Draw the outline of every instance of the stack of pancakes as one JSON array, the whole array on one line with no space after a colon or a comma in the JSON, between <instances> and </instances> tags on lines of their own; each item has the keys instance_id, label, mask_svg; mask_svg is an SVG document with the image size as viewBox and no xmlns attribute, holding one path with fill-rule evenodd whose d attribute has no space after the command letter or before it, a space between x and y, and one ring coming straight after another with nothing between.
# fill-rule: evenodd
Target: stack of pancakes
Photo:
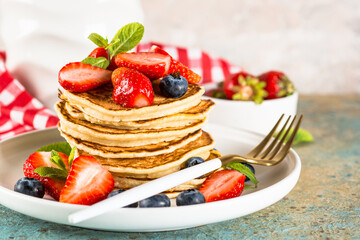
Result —
<instances>
[{"instance_id":1,"label":"stack of pancakes","mask_svg":"<svg viewBox=\"0 0 360 240\"><path fill-rule=\"evenodd\" d=\"M177 171L184 168L185 162L191 157L201 157L205 159L211 159L219 156L218 152L214 150L214 141L210 135L201 129L206 123L209 113L214 108L214 101L200 99L204 92L203 88L194 84L190 84L185 95L177 99L163 97L159 92L158 84L154 83L154 101L153 105L137 108L125 108L113 101L112 94L113 88L111 84L107 85L85 92L77 93L64 90L59 92L60 101L54 106L60 119L59 128L61 134L71 146L76 146L79 155L92 155L111 172L114 178L116 188L128 189ZM167 191L170 197L176 196L180 191L199 187L206 178L202 177L185 183Z\"/></svg>"}]
</instances>

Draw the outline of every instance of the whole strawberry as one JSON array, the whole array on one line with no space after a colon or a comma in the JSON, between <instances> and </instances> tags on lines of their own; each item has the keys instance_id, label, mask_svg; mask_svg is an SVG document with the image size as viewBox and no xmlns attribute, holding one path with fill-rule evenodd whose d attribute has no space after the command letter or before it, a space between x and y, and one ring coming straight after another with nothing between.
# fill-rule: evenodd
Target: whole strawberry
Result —
<instances>
[{"instance_id":1,"label":"whole strawberry","mask_svg":"<svg viewBox=\"0 0 360 240\"><path fill-rule=\"evenodd\" d=\"M60 196L60 193L65 184L66 175L62 178L56 178L44 177L35 171L35 169L40 168L48 167L49 168L54 168L58 167L51 161L52 156L51 152L36 152L31 154L25 162L23 166L23 171L25 176L28 177L34 178L42 182L44 185L46 192L56 200L58 200ZM66 170L69 171L68 156L60 152L57 152L58 156L61 158Z\"/></svg>"},{"instance_id":2,"label":"whole strawberry","mask_svg":"<svg viewBox=\"0 0 360 240\"><path fill-rule=\"evenodd\" d=\"M292 83L289 79L284 73L276 71L270 71L260 75L258 78L261 81L266 83L265 91L266 90L268 94L268 96L264 99L274 99L284 97L290 95L294 92L294 87Z\"/></svg>"},{"instance_id":3,"label":"whole strawberry","mask_svg":"<svg viewBox=\"0 0 360 240\"><path fill-rule=\"evenodd\" d=\"M117 103L123 106L128 108L135 107L141 107L153 104L154 93L153 88L151 82L148 77L136 70L124 67L119 67L113 71L111 79L114 87L113 94L113 100Z\"/></svg>"},{"instance_id":4,"label":"whole strawberry","mask_svg":"<svg viewBox=\"0 0 360 240\"><path fill-rule=\"evenodd\" d=\"M252 75L246 72L238 72L240 73L231 74L227 76L224 82L224 91L227 99L234 100L253 101L258 104L262 102L264 98L268 94L264 91L265 83L261 82L256 78Z\"/></svg>"},{"instance_id":5,"label":"whole strawberry","mask_svg":"<svg viewBox=\"0 0 360 240\"><path fill-rule=\"evenodd\" d=\"M103 47L97 47L99 48L95 48L88 56L89 57L97 58L99 57L103 57L107 59L108 59L108 55L107 50Z\"/></svg>"}]
</instances>

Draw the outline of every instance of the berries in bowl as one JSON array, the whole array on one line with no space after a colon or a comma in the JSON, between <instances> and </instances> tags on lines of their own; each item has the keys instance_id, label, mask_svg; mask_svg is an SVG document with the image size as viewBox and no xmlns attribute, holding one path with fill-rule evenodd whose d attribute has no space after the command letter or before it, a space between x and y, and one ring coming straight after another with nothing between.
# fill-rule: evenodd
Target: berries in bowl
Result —
<instances>
[{"instance_id":1,"label":"berries in bowl","mask_svg":"<svg viewBox=\"0 0 360 240\"><path fill-rule=\"evenodd\" d=\"M273 125L282 114L291 115L295 115L297 110L298 94L289 78L284 73L277 71L269 71L258 76L257 77L249 73L243 71L228 75L224 81L218 84L216 88L208 89L205 95L215 101L216 107L209 117L209 122L252 131L265 134L270 131Z\"/></svg>"}]
</instances>

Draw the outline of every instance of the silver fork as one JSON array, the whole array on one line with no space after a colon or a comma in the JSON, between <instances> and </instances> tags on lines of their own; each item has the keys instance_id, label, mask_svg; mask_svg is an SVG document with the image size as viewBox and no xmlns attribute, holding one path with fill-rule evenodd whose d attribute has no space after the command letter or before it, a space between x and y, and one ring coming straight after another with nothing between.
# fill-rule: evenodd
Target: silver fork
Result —
<instances>
[{"instance_id":1,"label":"silver fork","mask_svg":"<svg viewBox=\"0 0 360 240\"><path fill-rule=\"evenodd\" d=\"M246 155L244 156L233 154L222 156L219 158L222 162L223 167L224 166L231 162L235 161L248 163L267 166L272 166L277 164L281 162L285 157L289 151L294 140L297 132L301 124L302 118L302 114L298 118L296 114L288 127L287 126L291 118L291 116L288 117L285 123L281 129L276 135L276 137L273 137L280 123L284 116L284 113L282 115L271 131L268 134L259 144ZM284 143L287 138L286 144ZM292 127L293 129L292 133L291 131ZM265 148L268 144L268 146L265 150ZM296 123L297 117L298 119Z\"/></svg>"}]
</instances>

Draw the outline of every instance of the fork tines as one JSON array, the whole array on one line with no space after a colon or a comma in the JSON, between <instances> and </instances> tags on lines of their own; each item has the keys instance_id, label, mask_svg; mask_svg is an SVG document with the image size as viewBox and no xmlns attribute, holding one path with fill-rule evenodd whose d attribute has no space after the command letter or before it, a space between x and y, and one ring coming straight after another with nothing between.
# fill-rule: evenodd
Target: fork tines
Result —
<instances>
[{"instance_id":1,"label":"fork tines","mask_svg":"<svg viewBox=\"0 0 360 240\"><path fill-rule=\"evenodd\" d=\"M259 159L266 160L273 160L277 162L282 160L288 152L299 128L302 120L302 115L299 116L295 115L289 126L287 126L292 116L289 116L280 131L276 133L276 131L282 120L285 114L282 115L271 131L268 134L255 148L246 155L246 157ZM268 144L268 146L265 150L265 148ZM286 142L286 144L283 143Z\"/></svg>"}]
</instances>

